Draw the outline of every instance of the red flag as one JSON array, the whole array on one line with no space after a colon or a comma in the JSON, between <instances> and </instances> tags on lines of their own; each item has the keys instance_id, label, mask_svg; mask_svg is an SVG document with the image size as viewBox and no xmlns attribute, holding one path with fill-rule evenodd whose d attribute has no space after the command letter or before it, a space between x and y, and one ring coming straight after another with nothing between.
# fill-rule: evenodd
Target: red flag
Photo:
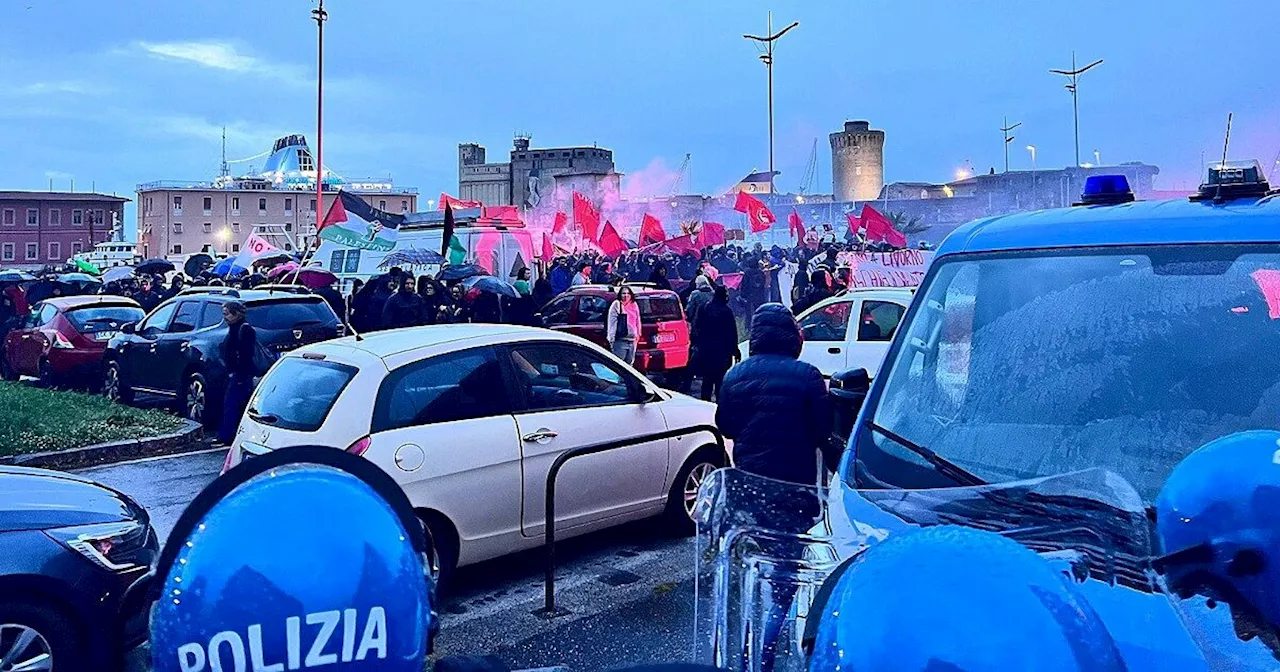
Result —
<instances>
[{"instance_id":1,"label":"red flag","mask_svg":"<svg viewBox=\"0 0 1280 672\"><path fill-rule=\"evenodd\" d=\"M847 212L846 217L848 222L850 233L856 238L863 225L863 221L857 215L852 212Z\"/></svg>"},{"instance_id":2,"label":"red flag","mask_svg":"<svg viewBox=\"0 0 1280 672\"><path fill-rule=\"evenodd\" d=\"M629 248L626 243L620 236L610 222L606 221L600 235L598 243L601 250L607 255L615 257Z\"/></svg>"},{"instance_id":3,"label":"red flag","mask_svg":"<svg viewBox=\"0 0 1280 672\"><path fill-rule=\"evenodd\" d=\"M514 220L518 221L520 219L519 208L515 206L507 206L479 206L482 208L481 219L488 219L510 221Z\"/></svg>"},{"instance_id":4,"label":"red flag","mask_svg":"<svg viewBox=\"0 0 1280 672\"><path fill-rule=\"evenodd\" d=\"M482 207L482 203L477 201L464 201L453 197L448 194L441 192L437 208L438 211L444 211L447 204L454 209L465 209Z\"/></svg>"},{"instance_id":5,"label":"red flag","mask_svg":"<svg viewBox=\"0 0 1280 672\"><path fill-rule=\"evenodd\" d=\"M554 251L550 239L550 235L544 232L542 238L541 259L546 262L551 262L554 257Z\"/></svg>"},{"instance_id":6,"label":"red flag","mask_svg":"<svg viewBox=\"0 0 1280 672\"><path fill-rule=\"evenodd\" d=\"M745 192L739 191L735 204L734 209L747 214L752 232L758 233L768 229L776 222L776 218L763 202Z\"/></svg>"},{"instance_id":7,"label":"red flag","mask_svg":"<svg viewBox=\"0 0 1280 672\"><path fill-rule=\"evenodd\" d=\"M593 243L597 242L599 235L598 231L600 224L599 214L587 197L577 192L573 192L572 198L574 220L582 229L584 239Z\"/></svg>"},{"instance_id":8,"label":"red flag","mask_svg":"<svg viewBox=\"0 0 1280 672\"><path fill-rule=\"evenodd\" d=\"M667 237L660 221L655 217L646 213L643 217L640 231L639 244L643 246L664 241Z\"/></svg>"},{"instance_id":9,"label":"red flag","mask_svg":"<svg viewBox=\"0 0 1280 672\"><path fill-rule=\"evenodd\" d=\"M894 227L892 221L869 205L864 205L860 219L866 230L866 237L868 241L882 240L896 247L905 247L907 243L906 237Z\"/></svg>"},{"instance_id":10,"label":"red flag","mask_svg":"<svg viewBox=\"0 0 1280 672\"><path fill-rule=\"evenodd\" d=\"M347 221L346 211L341 198L334 198L328 212L316 230L317 234L327 227Z\"/></svg>"},{"instance_id":11,"label":"red flag","mask_svg":"<svg viewBox=\"0 0 1280 672\"><path fill-rule=\"evenodd\" d=\"M704 222L698 237L698 245L703 248L717 246L726 244L726 236L725 227L721 224L714 222Z\"/></svg>"},{"instance_id":12,"label":"red flag","mask_svg":"<svg viewBox=\"0 0 1280 672\"><path fill-rule=\"evenodd\" d=\"M663 245L666 249L678 254L682 255L688 252L694 252L700 249L698 245L698 239L700 234L688 234L686 235L669 239L664 241Z\"/></svg>"},{"instance_id":13,"label":"red flag","mask_svg":"<svg viewBox=\"0 0 1280 672\"><path fill-rule=\"evenodd\" d=\"M789 233L791 237L799 240L803 239L805 230L802 219L798 213L794 206L789 216Z\"/></svg>"},{"instance_id":14,"label":"red flag","mask_svg":"<svg viewBox=\"0 0 1280 672\"><path fill-rule=\"evenodd\" d=\"M557 212L554 219L554 223L552 229L552 235L557 235L563 232L568 223L568 218L566 214L562 212Z\"/></svg>"}]
</instances>

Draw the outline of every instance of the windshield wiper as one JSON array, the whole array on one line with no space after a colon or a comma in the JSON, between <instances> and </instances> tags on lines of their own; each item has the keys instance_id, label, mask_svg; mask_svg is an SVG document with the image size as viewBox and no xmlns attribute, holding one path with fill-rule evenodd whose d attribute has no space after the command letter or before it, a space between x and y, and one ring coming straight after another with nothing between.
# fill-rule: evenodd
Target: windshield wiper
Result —
<instances>
[{"instance_id":1,"label":"windshield wiper","mask_svg":"<svg viewBox=\"0 0 1280 672\"><path fill-rule=\"evenodd\" d=\"M867 427L910 450L923 458L938 472L964 486L971 486L986 485L987 482L960 466L940 456L929 448L911 441L880 425L870 421L866 423Z\"/></svg>"},{"instance_id":2,"label":"windshield wiper","mask_svg":"<svg viewBox=\"0 0 1280 672\"><path fill-rule=\"evenodd\" d=\"M274 424L279 421L279 417L273 414L260 414L255 408L249 408L247 411L247 415L256 422L268 424Z\"/></svg>"}]
</instances>

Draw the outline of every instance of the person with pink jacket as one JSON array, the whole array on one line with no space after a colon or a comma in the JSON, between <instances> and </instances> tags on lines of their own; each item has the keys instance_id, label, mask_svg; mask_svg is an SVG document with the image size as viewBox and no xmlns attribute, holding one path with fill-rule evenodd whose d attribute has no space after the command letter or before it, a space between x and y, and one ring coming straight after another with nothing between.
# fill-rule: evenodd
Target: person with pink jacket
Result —
<instances>
[{"instance_id":1,"label":"person with pink jacket","mask_svg":"<svg viewBox=\"0 0 1280 672\"><path fill-rule=\"evenodd\" d=\"M618 289L617 300L611 304L607 312L606 329L606 337L613 354L629 364L634 364L637 341L641 332L640 310L631 288L624 285Z\"/></svg>"}]
</instances>

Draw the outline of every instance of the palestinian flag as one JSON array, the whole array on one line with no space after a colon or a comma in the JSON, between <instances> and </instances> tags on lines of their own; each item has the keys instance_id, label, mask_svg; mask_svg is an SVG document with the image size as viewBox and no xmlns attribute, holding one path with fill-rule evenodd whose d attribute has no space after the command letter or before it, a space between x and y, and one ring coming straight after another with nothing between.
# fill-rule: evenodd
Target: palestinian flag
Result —
<instances>
[{"instance_id":1,"label":"palestinian flag","mask_svg":"<svg viewBox=\"0 0 1280 672\"><path fill-rule=\"evenodd\" d=\"M387 213L373 207L358 197L341 190L317 230L317 237L345 247L384 251L391 251L396 245L400 226L404 220L404 215Z\"/></svg>"}]
</instances>

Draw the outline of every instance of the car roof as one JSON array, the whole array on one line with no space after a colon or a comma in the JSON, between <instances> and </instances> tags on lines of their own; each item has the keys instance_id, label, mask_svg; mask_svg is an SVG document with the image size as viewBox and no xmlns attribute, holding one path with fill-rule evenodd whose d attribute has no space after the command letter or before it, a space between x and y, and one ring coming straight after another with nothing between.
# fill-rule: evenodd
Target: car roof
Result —
<instances>
[{"instance_id":1,"label":"car roof","mask_svg":"<svg viewBox=\"0 0 1280 672\"><path fill-rule=\"evenodd\" d=\"M1261 198L1245 198L1218 203L1185 199L1133 202L1114 205L1085 206L1011 214L976 220L956 229L938 246L937 255L994 251L1054 248L1170 244L1227 243L1280 243L1280 200L1273 195Z\"/></svg>"},{"instance_id":2,"label":"car roof","mask_svg":"<svg viewBox=\"0 0 1280 672\"><path fill-rule=\"evenodd\" d=\"M354 335L303 347L294 352L320 351L332 347L361 351L380 358L385 358L410 351L447 345L459 349L478 346L532 340L554 340L572 342L585 342L577 337L557 331L539 328L497 324L452 324L410 327L376 332L361 336L357 341Z\"/></svg>"},{"instance_id":3,"label":"car roof","mask_svg":"<svg viewBox=\"0 0 1280 672\"><path fill-rule=\"evenodd\" d=\"M113 295L79 295L75 296L50 298L38 302L42 305L50 305L60 310L67 310L89 306L100 305L140 307L138 303L130 298Z\"/></svg>"},{"instance_id":4,"label":"car roof","mask_svg":"<svg viewBox=\"0 0 1280 672\"><path fill-rule=\"evenodd\" d=\"M582 294L616 296L618 288L609 285L599 284L586 284L572 287L564 294ZM636 296L667 294L675 294L674 290L663 289L641 283L637 284L628 283L624 286L629 287Z\"/></svg>"},{"instance_id":5,"label":"car roof","mask_svg":"<svg viewBox=\"0 0 1280 672\"><path fill-rule=\"evenodd\" d=\"M234 301L240 301L246 303L259 303L271 301L284 301L300 299L305 299L323 301L323 298L316 294L287 291L276 291L253 289L237 290L233 288L214 287L210 288L190 288L178 294L174 299L199 299L223 302Z\"/></svg>"}]
</instances>

